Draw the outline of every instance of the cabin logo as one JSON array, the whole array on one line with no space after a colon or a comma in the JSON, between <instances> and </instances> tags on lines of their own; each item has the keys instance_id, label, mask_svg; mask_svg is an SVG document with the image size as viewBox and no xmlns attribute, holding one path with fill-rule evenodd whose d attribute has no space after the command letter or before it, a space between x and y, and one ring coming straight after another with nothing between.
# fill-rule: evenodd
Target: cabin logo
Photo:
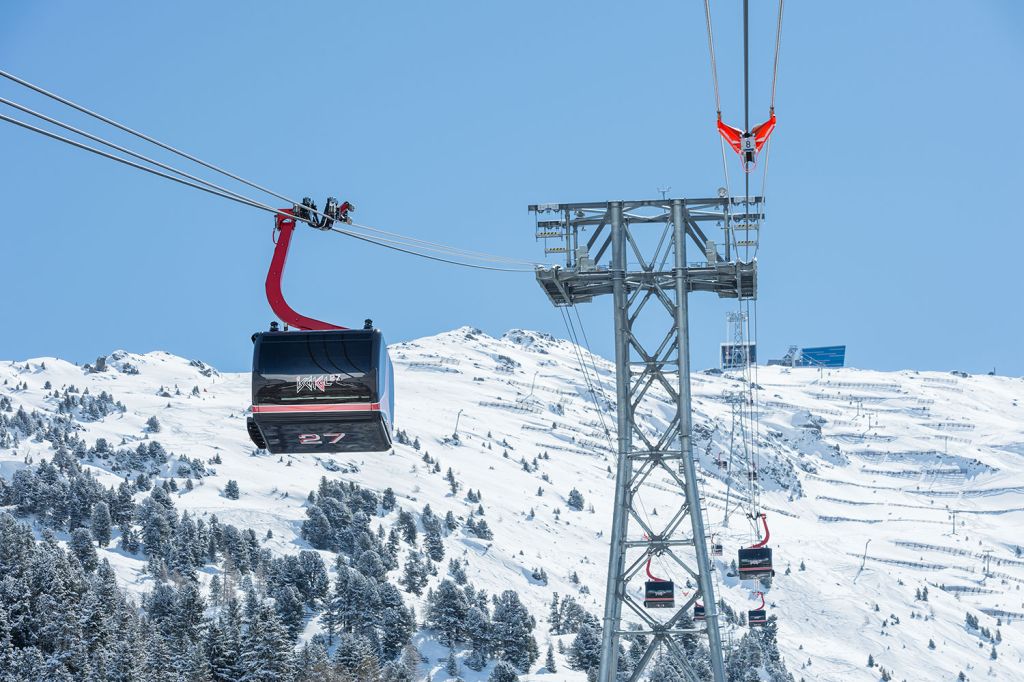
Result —
<instances>
[{"instance_id":1,"label":"cabin logo","mask_svg":"<svg viewBox=\"0 0 1024 682\"><path fill-rule=\"evenodd\" d=\"M337 374L323 374L321 375L313 375L297 376L295 380L296 388L296 394L306 390L313 392L326 392L326 388L340 381L341 376Z\"/></svg>"}]
</instances>

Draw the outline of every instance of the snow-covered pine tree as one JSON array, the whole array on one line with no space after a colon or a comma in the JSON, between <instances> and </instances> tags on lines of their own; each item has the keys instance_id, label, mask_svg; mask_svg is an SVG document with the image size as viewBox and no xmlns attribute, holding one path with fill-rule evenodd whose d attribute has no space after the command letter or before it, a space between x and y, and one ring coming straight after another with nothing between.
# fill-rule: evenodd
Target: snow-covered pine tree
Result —
<instances>
[{"instance_id":1,"label":"snow-covered pine tree","mask_svg":"<svg viewBox=\"0 0 1024 682\"><path fill-rule=\"evenodd\" d=\"M557 668L554 655L554 651L553 646L549 643L547 650L545 661L545 667L547 673L553 673L557 672Z\"/></svg>"},{"instance_id":2,"label":"snow-covered pine tree","mask_svg":"<svg viewBox=\"0 0 1024 682\"><path fill-rule=\"evenodd\" d=\"M458 662L455 656L454 649L450 649L446 661L446 673L453 678L459 674L459 667Z\"/></svg>"},{"instance_id":3,"label":"snow-covered pine tree","mask_svg":"<svg viewBox=\"0 0 1024 682\"><path fill-rule=\"evenodd\" d=\"M323 682L330 679L333 674L326 643L323 635L316 635L302 646L295 658L293 666L295 673L294 682Z\"/></svg>"},{"instance_id":4,"label":"snow-covered pine tree","mask_svg":"<svg viewBox=\"0 0 1024 682\"><path fill-rule=\"evenodd\" d=\"M519 678L515 667L504 661L499 661L488 678L488 682L518 682Z\"/></svg>"},{"instance_id":5,"label":"snow-covered pine tree","mask_svg":"<svg viewBox=\"0 0 1024 682\"><path fill-rule=\"evenodd\" d=\"M112 521L109 508L106 503L101 501L93 505L90 525L92 537L96 542L99 547L105 547L110 544L111 536L111 527Z\"/></svg>"},{"instance_id":6,"label":"snow-covered pine tree","mask_svg":"<svg viewBox=\"0 0 1024 682\"><path fill-rule=\"evenodd\" d=\"M98 557L96 549L93 545L93 539L90 531L84 528L76 528L72 533L69 547L72 553L78 560L82 568L85 572L90 573L95 570L98 565Z\"/></svg>"},{"instance_id":7,"label":"snow-covered pine tree","mask_svg":"<svg viewBox=\"0 0 1024 682\"><path fill-rule=\"evenodd\" d=\"M433 522L426 529L424 541L424 547L430 559L436 562L440 562L444 557L444 547L441 535L441 529L440 522L435 518Z\"/></svg>"},{"instance_id":8,"label":"snow-covered pine tree","mask_svg":"<svg viewBox=\"0 0 1024 682\"><path fill-rule=\"evenodd\" d=\"M432 591L427 602L426 625L438 631L438 640L441 644L450 648L465 640L466 619L469 608L464 592L451 580L446 579L441 581L436 590Z\"/></svg>"},{"instance_id":9,"label":"snow-covered pine tree","mask_svg":"<svg viewBox=\"0 0 1024 682\"><path fill-rule=\"evenodd\" d=\"M287 631L281 623L274 609L265 603L261 603L256 608L241 639L240 665L242 674L241 680L245 682L278 682L289 679L291 675L291 640Z\"/></svg>"},{"instance_id":10,"label":"snow-covered pine tree","mask_svg":"<svg viewBox=\"0 0 1024 682\"><path fill-rule=\"evenodd\" d=\"M510 663L519 670L526 671L539 657L539 649L533 634L536 622L523 604L517 592L507 589L501 595L494 598L494 611L492 617L492 640L495 652L500 659Z\"/></svg>"},{"instance_id":11,"label":"snow-covered pine tree","mask_svg":"<svg viewBox=\"0 0 1024 682\"><path fill-rule=\"evenodd\" d=\"M601 648L601 634L599 628L589 622L585 622L580 627L568 650L568 658L570 667L576 670L586 671L599 665Z\"/></svg>"},{"instance_id":12,"label":"snow-covered pine tree","mask_svg":"<svg viewBox=\"0 0 1024 682\"><path fill-rule=\"evenodd\" d=\"M404 566L403 573L399 581L406 591L419 596L428 583L428 570L425 564L423 555L419 551L413 550L409 554Z\"/></svg>"},{"instance_id":13,"label":"snow-covered pine tree","mask_svg":"<svg viewBox=\"0 0 1024 682\"><path fill-rule=\"evenodd\" d=\"M465 628L466 636L472 649L464 665L474 670L479 671L486 665L492 649L492 624L486 611L478 605L473 605L468 610L465 621Z\"/></svg>"},{"instance_id":14,"label":"snow-covered pine tree","mask_svg":"<svg viewBox=\"0 0 1024 682\"><path fill-rule=\"evenodd\" d=\"M382 510L386 513L391 511L397 506L397 500L394 492L391 487L387 487L382 494L381 505Z\"/></svg>"},{"instance_id":15,"label":"snow-covered pine tree","mask_svg":"<svg viewBox=\"0 0 1024 682\"><path fill-rule=\"evenodd\" d=\"M403 541L410 545L415 545L417 540L418 533L415 519L411 513L405 510L400 510L398 519L396 524L401 534Z\"/></svg>"},{"instance_id":16,"label":"snow-covered pine tree","mask_svg":"<svg viewBox=\"0 0 1024 682\"><path fill-rule=\"evenodd\" d=\"M552 594L552 599L549 608L548 620L550 633L554 635L562 634L561 629L561 615L559 601L559 596L557 592Z\"/></svg>"}]
</instances>

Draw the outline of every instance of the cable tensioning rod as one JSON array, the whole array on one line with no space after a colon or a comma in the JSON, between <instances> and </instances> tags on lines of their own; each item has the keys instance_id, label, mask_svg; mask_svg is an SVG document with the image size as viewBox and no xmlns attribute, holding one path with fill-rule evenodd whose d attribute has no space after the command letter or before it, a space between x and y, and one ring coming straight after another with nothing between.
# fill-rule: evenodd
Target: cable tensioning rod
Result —
<instances>
[{"instance_id":1,"label":"cable tensioning rod","mask_svg":"<svg viewBox=\"0 0 1024 682\"><path fill-rule=\"evenodd\" d=\"M0 69L0 75L12 81L123 131L237 181L294 205L300 202L248 180L169 145L65 98ZM3 101L9 105L118 150L149 162L183 176L231 194L237 197L241 195L123 148L55 120L49 118L9 101ZM533 262L522 259L509 258L474 252L414 238L405 238L410 241L448 249L451 253L471 257L486 256L477 260L535 265ZM367 226L360 225L363 229L393 236L399 235ZM322 217L330 217L315 209L310 209L311 212Z\"/></svg>"},{"instance_id":2,"label":"cable tensioning rod","mask_svg":"<svg viewBox=\"0 0 1024 682\"><path fill-rule=\"evenodd\" d=\"M186 186L257 209L288 217L294 216L254 200L187 180L126 159L2 114L0 114L0 119L26 129L131 167ZM383 247L427 259L469 268L506 272L533 272L528 269L511 269L477 265L432 256L389 244L384 241L369 237L347 230L332 227L332 231Z\"/></svg>"},{"instance_id":3,"label":"cable tensioning rod","mask_svg":"<svg viewBox=\"0 0 1024 682\"><path fill-rule=\"evenodd\" d=\"M770 113L774 114L778 70L779 66L780 54L781 34L784 9L784 0L779 0L773 72L770 101ZM764 159L764 170L762 174L762 189L761 194L762 198L766 197L766 189L772 142L769 138L765 151ZM753 256L756 257L759 250L759 238L758 245Z\"/></svg>"},{"instance_id":4,"label":"cable tensioning rod","mask_svg":"<svg viewBox=\"0 0 1024 682\"><path fill-rule=\"evenodd\" d=\"M704 4L710 61L715 103L716 114L719 119L721 118L721 111L719 87L717 73L717 65L714 46L711 14L710 7L710 0L705 0ZM727 196L731 196L731 190L729 176L727 154L724 139L720 139L720 143L723 168L723 174L726 188Z\"/></svg>"},{"instance_id":5,"label":"cable tensioning rod","mask_svg":"<svg viewBox=\"0 0 1024 682\"><path fill-rule=\"evenodd\" d=\"M779 0L779 5L777 23L777 31L775 49L775 57L774 62L772 84L770 102L770 111L774 113L774 109L776 90L776 86L779 62L780 47L784 5L784 0Z\"/></svg>"},{"instance_id":6,"label":"cable tensioning rod","mask_svg":"<svg viewBox=\"0 0 1024 682\"><path fill-rule=\"evenodd\" d=\"M705 9L706 23L708 38L708 44L710 56L710 61L714 91L716 111L720 118L721 112L720 99L717 74L717 67L713 39L712 23L710 9L710 0L705 0L704 5Z\"/></svg>"}]
</instances>

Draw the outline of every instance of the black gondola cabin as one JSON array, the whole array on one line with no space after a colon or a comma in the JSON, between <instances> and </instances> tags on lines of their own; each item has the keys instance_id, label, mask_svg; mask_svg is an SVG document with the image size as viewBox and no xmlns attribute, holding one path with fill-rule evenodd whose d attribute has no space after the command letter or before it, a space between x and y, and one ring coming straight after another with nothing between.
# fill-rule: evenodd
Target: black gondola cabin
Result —
<instances>
[{"instance_id":1,"label":"black gondola cabin","mask_svg":"<svg viewBox=\"0 0 1024 682\"><path fill-rule=\"evenodd\" d=\"M247 424L250 437L257 446L276 454L359 452L379 452L391 449L394 406L393 369L382 334L376 328L320 331L269 331L255 334L252 379L252 415Z\"/></svg>"},{"instance_id":2,"label":"black gondola cabin","mask_svg":"<svg viewBox=\"0 0 1024 682\"><path fill-rule=\"evenodd\" d=\"M762 627L766 625L766 609L756 609L748 611L748 625L751 627Z\"/></svg>"},{"instance_id":3,"label":"black gondola cabin","mask_svg":"<svg viewBox=\"0 0 1024 682\"><path fill-rule=\"evenodd\" d=\"M738 571L741 579L749 579L767 577L772 577L774 573L772 562L772 549L767 547L759 547L755 548L741 548L738 553Z\"/></svg>"},{"instance_id":4,"label":"black gondola cabin","mask_svg":"<svg viewBox=\"0 0 1024 682\"><path fill-rule=\"evenodd\" d=\"M693 619L695 622L706 621L706 608L702 605L694 605Z\"/></svg>"},{"instance_id":5,"label":"black gondola cabin","mask_svg":"<svg viewBox=\"0 0 1024 682\"><path fill-rule=\"evenodd\" d=\"M723 556L724 552L723 544L719 543L713 543L711 552L712 556Z\"/></svg>"},{"instance_id":6,"label":"black gondola cabin","mask_svg":"<svg viewBox=\"0 0 1024 682\"><path fill-rule=\"evenodd\" d=\"M674 608L675 604L674 599L674 583L671 581L653 580L645 581L645 593L644 606L651 609L660 608Z\"/></svg>"}]
</instances>

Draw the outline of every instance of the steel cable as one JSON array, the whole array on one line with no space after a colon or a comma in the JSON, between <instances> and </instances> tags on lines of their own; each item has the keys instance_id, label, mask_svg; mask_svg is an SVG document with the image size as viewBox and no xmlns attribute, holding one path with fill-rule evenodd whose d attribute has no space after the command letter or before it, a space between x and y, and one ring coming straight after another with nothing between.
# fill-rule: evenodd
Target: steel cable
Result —
<instances>
[{"instance_id":1,"label":"steel cable","mask_svg":"<svg viewBox=\"0 0 1024 682\"><path fill-rule=\"evenodd\" d=\"M79 104L0 69L1 76L96 119L234 180L294 205L300 204L293 199L255 183L116 121ZM241 199L248 199L237 193L132 151L79 129L51 118L8 100L0 98L3 103L127 154L141 159L177 174ZM452 246L406 236L372 227L358 224L352 224L365 230L405 240L411 252L414 248L413 244L435 247L430 250L446 252L456 256L463 256L474 260L534 266L534 262L524 259L512 258L463 249ZM311 213L326 218L331 217L315 209L310 209Z\"/></svg>"},{"instance_id":2,"label":"steel cable","mask_svg":"<svg viewBox=\"0 0 1024 682\"><path fill-rule=\"evenodd\" d=\"M169 145L65 98L7 72L0 69L1 76L96 119L200 165L214 171L222 174L243 184L293 204L298 203L287 197L225 170Z\"/></svg>"},{"instance_id":3,"label":"steel cable","mask_svg":"<svg viewBox=\"0 0 1024 682\"><path fill-rule=\"evenodd\" d=\"M200 191L274 214L289 217L295 217L291 214L222 188L206 181L194 182L132 161L8 116L0 114L1 120L64 143L131 167ZM404 253L435 261L468 268L504 272L532 272L532 269L524 269L502 268L466 263L430 255L395 245L403 242L370 237L340 228L332 228L332 231L366 242ZM185 172L175 170L175 173L189 177Z\"/></svg>"}]
</instances>

